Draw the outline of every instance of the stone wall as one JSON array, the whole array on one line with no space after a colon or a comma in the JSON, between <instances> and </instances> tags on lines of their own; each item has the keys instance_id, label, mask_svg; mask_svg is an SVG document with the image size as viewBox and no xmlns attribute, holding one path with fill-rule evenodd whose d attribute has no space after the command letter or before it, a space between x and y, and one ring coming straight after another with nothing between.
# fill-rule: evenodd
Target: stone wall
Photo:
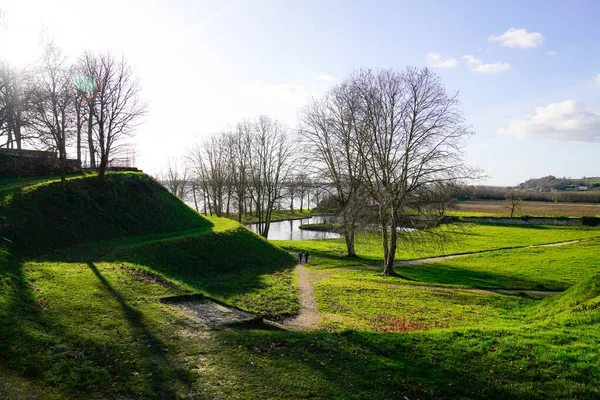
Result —
<instances>
[{"instance_id":1,"label":"stone wall","mask_svg":"<svg viewBox=\"0 0 600 400\"><path fill-rule=\"evenodd\" d=\"M58 159L56 153L44 151L5 149L0 149L0 178L5 177L18 177L51 175L60 173ZM67 173L71 173L81 171L81 164L78 160L67 160L65 168Z\"/></svg>"}]
</instances>

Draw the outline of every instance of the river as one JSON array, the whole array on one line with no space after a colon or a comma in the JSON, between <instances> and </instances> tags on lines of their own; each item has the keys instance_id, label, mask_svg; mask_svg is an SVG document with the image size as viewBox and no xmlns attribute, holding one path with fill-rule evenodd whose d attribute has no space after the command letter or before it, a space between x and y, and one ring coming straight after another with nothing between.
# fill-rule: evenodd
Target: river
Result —
<instances>
[{"instance_id":1,"label":"river","mask_svg":"<svg viewBox=\"0 0 600 400\"><path fill-rule=\"evenodd\" d=\"M323 239L340 238L341 235L331 232L326 232L298 229L301 225L310 223L310 224L327 222L328 217L316 216L311 218L280 221L271 223L268 238L270 240L308 240ZM248 224L247 228L258 234L257 224Z\"/></svg>"}]
</instances>

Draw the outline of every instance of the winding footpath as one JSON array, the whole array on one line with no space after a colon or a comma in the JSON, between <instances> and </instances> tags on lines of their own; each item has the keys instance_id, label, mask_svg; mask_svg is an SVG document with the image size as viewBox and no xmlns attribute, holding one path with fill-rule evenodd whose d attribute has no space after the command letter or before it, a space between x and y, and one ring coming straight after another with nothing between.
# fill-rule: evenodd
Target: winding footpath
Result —
<instances>
[{"instance_id":1,"label":"winding footpath","mask_svg":"<svg viewBox=\"0 0 600 400\"><path fill-rule=\"evenodd\" d=\"M295 268L299 295L300 311L296 317L283 321L283 325L293 330L306 331L318 328L321 322L321 315L318 310L315 296L314 295L314 283L322 280L331 275L354 270L366 270L381 269L381 265L360 266L335 269L321 273L318 278L311 277L311 273L304 265L299 263ZM465 292L482 293L491 293L503 295L523 295L535 297L553 296L562 292L558 291L517 290L507 289L475 289L418 285L396 284L389 284L395 287L402 288L412 288L424 290ZM405 261L394 263L396 267L434 263L467 256L501 250L503 249L495 249L487 251L436 257ZM516 248L527 248L550 247L569 245L579 242L579 240L537 245L518 247Z\"/></svg>"},{"instance_id":2,"label":"winding footpath","mask_svg":"<svg viewBox=\"0 0 600 400\"><path fill-rule=\"evenodd\" d=\"M285 321L284 325L295 330L306 331L318 327L321 321L321 317L317 309L316 300L314 294L314 286L310 278L310 274L306 267L302 264L297 264L295 268L299 293L299 297L300 309L299 313L295 318Z\"/></svg>"}]
</instances>

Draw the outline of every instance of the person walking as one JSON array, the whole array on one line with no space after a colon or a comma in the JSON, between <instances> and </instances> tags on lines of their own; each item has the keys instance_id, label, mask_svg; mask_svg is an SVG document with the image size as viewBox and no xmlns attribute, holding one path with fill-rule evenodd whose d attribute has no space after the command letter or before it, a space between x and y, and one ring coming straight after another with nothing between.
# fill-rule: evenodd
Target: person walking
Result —
<instances>
[{"instance_id":1,"label":"person walking","mask_svg":"<svg viewBox=\"0 0 600 400\"><path fill-rule=\"evenodd\" d=\"M304 254L304 262L307 263L308 263L309 258L309 254L310 253L306 252Z\"/></svg>"},{"instance_id":2,"label":"person walking","mask_svg":"<svg viewBox=\"0 0 600 400\"><path fill-rule=\"evenodd\" d=\"M297 256L298 260L298 263L302 263L303 257L303 253L304 252L300 251Z\"/></svg>"}]
</instances>

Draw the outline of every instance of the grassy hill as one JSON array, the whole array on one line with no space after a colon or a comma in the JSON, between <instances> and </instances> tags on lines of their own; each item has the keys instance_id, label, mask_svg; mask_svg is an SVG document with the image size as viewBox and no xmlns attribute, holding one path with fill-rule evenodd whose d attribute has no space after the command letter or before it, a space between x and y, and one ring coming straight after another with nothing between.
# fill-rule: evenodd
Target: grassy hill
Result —
<instances>
[{"instance_id":1,"label":"grassy hill","mask_svg":"<svg viewBox=\"0 0 600 400\"><path fill-rule=\"evenodd\" d=\"M166 333L162 317L171 322L175 317L159 307L159 299L166 296L199 292L242 308L276 318L298 312L298 301L292 275L293 257L231 220L203 217L174 197L148 176L137 173L109 174L106 187L99 187L95 176L78 176L67 180L67 192L63 193L59 182L54 180L9 183L10 188L0 194L0 257L0 376L6 383L0 386L0 396L23 398L48 397L67 398L91 391L103 398L115 394L148 398L156 396L170 398L166 387L158 388L149 380L144 383L131 383L133 363L144 364L161 384L181 378L181 366L161 376L167 364L150 366L158 356L153 349L138 353L140 339L157 346L156 329ZM132 365L123 365L122 352L130 354ZM106 381L113 382L113 386L103 387Z\"/></svg>"},{"instance_id":2,"label":"grassy hill","mask_svg":"<svg viewBox=\"0 0 600 400\"><path fill-rule=\"evenodd\" d=\"M186 206L151 178L141 173L116 173L109 175L106 187L101 188L97 179L93 176L83 176L69 179L66 192L63 192L59 181L52 180L29 186L18 187L2 193L3 197L0 203L0 235L12 241L16 250L23 254L31 255L46 251L69 247L86 242L143 234L171 232L211 225L208 221Z\"/></svg>"},{"instance_id":3,"label":"grassy hill","mask_svg":"<svg viewBox=\"0 0 600 400\"><path fill-rule=\"evenodd\" d=\"M599 398L600 276L583 274L597 268L593 256L598 247L596 229L479 226L463 233L464 241L443 253L487 250L577 239L582 242L570 247L500 250L436 264L415 266L402 271L407 278L384 279L371 269L341 272L336 269L380 262L380 253L368 239L358 248L362 258L357 261L341 258L337 241L279 243L286 249L290 244L309 251L313 260L307 267L311 276L322 279L314 284L317 304L324 317L341 326L352 317L358 327L392 323L382 315L422 321L403 330L343 329L303 332L276 329L263 324L200 329L195 319L160 299L197 291L226 303L276 319L298 312L297 286L292 270L294 258L231 220L202 217L170 195L148 177L140 174L110 174L106 189L96 186L94 176L70 178L66 197L55 182L32 182L0 191L2 225L0 234L14 243L0 239L0 398L21 399L141 399L217 398L248 399L311 398L378 399L403 398ZM554 298L538 299L469 291L430 290L425 286L469 288L548 285L548 279L569 290Z\"/></svg>"}]
</instances>

